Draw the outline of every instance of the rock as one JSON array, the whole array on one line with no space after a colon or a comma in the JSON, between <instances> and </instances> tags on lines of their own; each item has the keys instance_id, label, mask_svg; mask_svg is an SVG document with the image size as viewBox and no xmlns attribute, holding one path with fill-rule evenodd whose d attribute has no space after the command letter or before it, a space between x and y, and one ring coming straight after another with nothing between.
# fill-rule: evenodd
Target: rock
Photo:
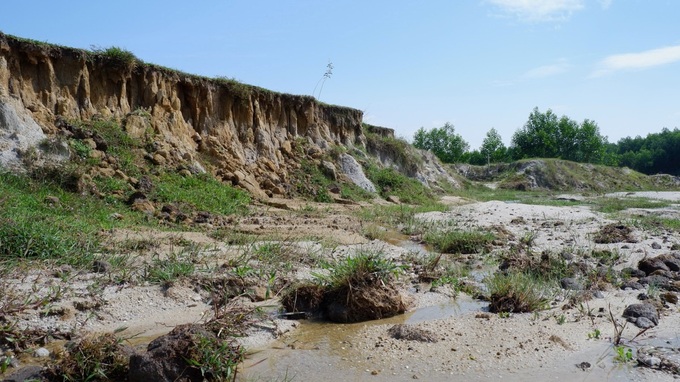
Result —
<instances>
[{"instance_id":1,"label":"rock","mask_svg":"<svg viewBox=\"0 0 680 382\"><path fill-rule=\"evenodd\" d=\"M398 324L393 326L388 330L388 334L393 338L403 340L423 342L431 342L433 343L438 341L434 334L430 331L418 328L412 325L404 324Z\"/></svg>"},{"instance_id":2,"label":"rock","mask_svg":"<svg viewBox=\"0 0 680 382\"><path fill-rule=\"evenodd\" d=\"M646 276L647 274L643 271L642 270L629 267L628 267L621 269L621 274L628 277L635 278L641 278Z\"/></svg>"},{"instance_id":3,"label":"rock","mask_svg":"<svg viewBox=\"0 0 680 382\"><path fill-rule=\"evenodd\" d=\"M601 299L605 297L604 295L601 291L597 290L593 292L593 297L599 299Z\"/></svg>"},{"instance_id":4,"label":"rock","mask_svg":"<svg viewBox=\"0 0 680 382\"><path fill-rule=\"evenodd\" d=\"M638 328L643 329L647 329L656 326L656 324L649 319L645 317L638 317L634 322L634 323Z\"/></svg>"},{"instance_id":5,"label":"rock","mask_svg":"<svg viewBox=\"0 0 680 382\"><path fill-rule=\"evenodd\" d=\"M632 304L625 308L622 316L640 328L644 329L658 325L659 319L659 315L657 309L653 305L644 303L642 304Z\"/></svg>"},{"instance_id":6,"label":"rock","mask_svg":"<svg viewBox=\"0 0 680 382\"><path fill-rule=\"evenodd\" d=\"M568 290L581 290L583 289L583 285L574 278L564 278L560 280L560 285L563 289Z\"/></svg>"},{"instance_id":7,"label":"rock","mask_svg":"<svg viewBox=\"0 0 680 382\"><path fill-rule=\"evenodd\" d=\"M639 283L643 285L653 285L661 289L668 290L677 290L670 279L664 276L658 275L652 275L639 279Z\"/></svg>"},{"instance_id":8,"label":"rock","mask_svg":"<svg viewBox=\"0 0 680 382\"><path fill-rule=\"evenodd\" d=\"M150 177L146 175L143 175L138 181L136 185L137 190L142 193L144 194L148 194L149 193L154 189L154 185Z\"/></svg>"},{"instance_id":9,"label":"rock","mask_svg":"<svg viewBox=\"0 0 680 382\"><path fill-rule=\"evenodd\" d=\"M162 382L183 381L187 382L204 380L199 369L190 367L185 360L190 357L191 347L197 338L215 338L214 334L199 325L186 324L177 326L169 333L156 339L149 344L145 353L133 354L130 358L130 369L128 377L130 382L138 382L155 381Z\"/></svg>"},{"instance_id":10,"label":"rock","mask_svg":"<svg viewBox=\"0 0 680 382\"><path fill-rule=\"evenodd\" d=\"M43 376L43 367L32 365L34 366L26 366L6 377L1 381L6 382L14 382L37 381L41 381L45 380Z\"/></svg>"},{"instance_id":11,"label":"rock","mask_svg":"<svg viewBox=\"0 0 680 382\"><path fill-rule=\"evenodd\" d=\"M146 194L140 191L139 191L132 193L128 198L126 202L128 205L132 205L136 202L140 201L144 201L148 200Z\"/></svg>"},{"instance_id":12,"label":"rock","mask_svg":"<svg viewBox=\"0 0 680 382\"><path fill-rule=\"evenodd\" d=\"M92 268L94 273L109 273L112 269L112 268L111 264L104 260L96 260L93 262L93 266Z\"/></svg>"},{"instance_id":13,"label":"rock","mask_svg":"<svg viewBox=\"0 0 680 382\"><path fill-rule=\"evenodd\" d=\"M652 248L655 249L660 249L663 247L657 242L653 242L651 245Z\"/></svg>"},{"instance_id":14,"label":"rock","mask_svg":"<svg viewBox=\"0 0 680 382\"><path fill-rule=\"evenodd\" d=\"M330 179L334 181L337 180L337 172L336 168L334 164L328 161L322 161L320 167L320 169L325 176Z\"/></svg>"},{"instance_id":15,"label":"rock","mask_svg":"<svg viewBox=\"0 0 680 382\"><path fill-rule=\"evenodd\" d=\"M678 303L678 297L676 293L670 292L664 292L666 293L661 293L659 297L660 297L662 301L669 303L676 304Z\"/></svg>"},{"instance_id":16,"label":"rock","mask_svg":"<svg viewBox=\"0 0 680 382\"><path fill-rule=\"evenodd\" d=\"M137 211L149 214L154 214L156 210L155 207L151 201L145 199L143 200L138 200L134 202L131 206L131 209Z\"/></svg>"},{"instance_id":17,"label":"rock","mask_svg":"<svg viewBox=\"0 0 680 382\"><path fill-rule=\"evenodd\" d=\"M47 195L44 199L44 203L51 206L56 206L60 205L60 200L58 197Z\"/></svg>"},{"instance_id":18,"label":"rock","mask_svg":"<svg viewBox=\"0 0 680 382\"><path fill-rule=\"evenodd\" d=\"M50 353L50 351L42 346L34 351L33 356L37 358L42 358L49 357Z\"/></svg>"},{"instance_id":19,"label":"rock","mask_svg":"<svg viewBox=\"0 0 680 382\"><path fill-rule=\"evenodd\" d=\"M401 204L399 197L392 195L388 195L386 199L389 202L396 204Z\"/></svg>"},{"instance_id":20,"label":"rock","mask_svg":"<svg viewBox=\"0 0 680 382\"><path fill-rule=\"evenodd\" d=\"M373 183L366 177L360 164L350 155L346 154L342 154L340 157L340 163L341 171L355 184L366 191L374 193L377 191Z\"/></svg>"},{"instance_id":21,"label":"rock","mask_svg":"<svg viewBox=\"0 0 680 382\"><path fill-rule=\"evenodd\" d=\"M677 272L680 271L680 256L679 254L675 254L667 253L669 254L664 254L656 257L656 260L657 259L663 262L669 270L673 272Z\"/></svg>"},{"instance_id":22,"label":"rock","mask_svg":"<svg viewBox=\"0 0 680 382\"><path fill-rule=\"evenodd\" d=\"M662 270L669 271L668 266L664 263L663 258L659 258L659 256L652 258L644 258L638 262L638 269L644 272L647 276L657 270Z\"/></svg>"},{"instance_id":23,"label":"rock","mask_svg":"<svg viewBox=\"0 0 680 382\"><path fill-rule=\"evenodd\" d=\"M676 243L675 243L671 245L670 249L674 251L676 251L680 250L680 244Z\"/></svg>"},{"instance_id":24,"label":"rock","mask_svg":"<svg viewBox=\"0 0 680 382\"><path fill-rule=\"evenodd\" d=\"M657 357L643 354L640 354L637 359L639 364L642 366L653 368L657 368L659 367L661 363L661 359Z\"/></svg>"}]
</instances>

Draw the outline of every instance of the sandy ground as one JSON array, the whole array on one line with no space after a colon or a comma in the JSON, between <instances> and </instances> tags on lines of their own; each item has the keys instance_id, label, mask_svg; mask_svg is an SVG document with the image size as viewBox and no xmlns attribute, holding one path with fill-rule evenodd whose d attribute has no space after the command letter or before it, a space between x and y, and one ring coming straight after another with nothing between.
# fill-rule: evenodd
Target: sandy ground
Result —
<instances>
[{"instance_id":1,"label":"sandy ground","mask_svg":"<svg viewBox=\"0 0 680 382\"><path fill-rule=\"evenodd\" d=\"M349 325L268 319L255 326L244 343L252 352L243 368L243 380L323 380L450 380L481 381L494 379L517 381L533 378L539 380L618 380L661 381L673 379L672 375L614 362L612 339L614 328L608 317L609 309L619 320L624 307L637 302L638 291L607 290L582 308L562 309L569 293L565 291L555 294L551 309L535 314L514 314L504 317L486 312L486 304L462 295L455 300L447 293L430 292L425 287L407 289L415 301L411 313L389 319ZM46 308L51 310L63 309L59 315L45 315L46 307L27 310L16 317L22 327L68 331L102 333L125 327L121 335L136 338L133 342L139 346L183 323L204 321L212 315L210 300L190 282L179 282L162 287L156 284L111 283L112 273L75 272L64 274L52 269L34 269L13 280L5 280L5 293L45 294L57 287L62 288L61 297ZM616 267L635 266L641 258L669 252L672 245L680 242L678 232L633 230L637 243L594 244L593 235L601 226L653 211L628 211L616 216L600 214L582 206L558 207L499 202L471 203L456 197L448 197L449 211L420 214L417 218L440 228L499 230L511 234L510 245L529 235L533 238L535 252L569 253L575 256L597 249L609 249L620 253L622 260ZM300 252L336 258L360 251L379 251L396 260L422 248L401 238L388 243L378 240L368 241L361 233L362 223L351 213L361 206L315 205L302 202L277 201L271 205L258 207L254 214L236 223L235 230L270 237L278 235L298 247ZM243 251L242 247L195 232L168 233L119 231L111 234L122 240L153 239L154 247L150 252L136 255L134 261L141 264L191 245L195 246L199 274L213 272ZM630 324L623 335L625 345L634 349L644 343L679 347L680 315L676 306L671 305L656 327L630 343L639 330ZM433 333L439 341L430 343L392 339L387 331L391 327L402 322ZM680 201L680 193L636 193L636 196ZM311 269L300 263L293 272L296 278L309 278ZM676 204L662 210L678 219L680 211ZM257 303L272 311L276 310L277 299ZM98 300L97 306L83 307L76 302ZM588 338L596 330L600 330L599 338ZM591 364L585 369L575 366L584 362ZM586 311L593 312L594 318L585 317ZM24 365L36 361L24 357Z\"/></svg>"}]
</instances>

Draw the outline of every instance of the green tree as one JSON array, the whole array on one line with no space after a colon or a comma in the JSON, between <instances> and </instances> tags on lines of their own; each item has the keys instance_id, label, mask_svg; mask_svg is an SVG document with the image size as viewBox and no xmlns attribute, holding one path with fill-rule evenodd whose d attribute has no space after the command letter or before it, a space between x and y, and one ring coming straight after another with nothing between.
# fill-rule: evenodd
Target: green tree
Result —
<instances>
[{"instance_id":1,"label":"green tree","mask_svg":"<svg viewBox=\"0 0 680 382\"><path fill-rule=\"evenodd\" d=\"M458 134L456 133L453 125L447 122L443 127L427 130L422 127L415 132L413 145L417 148L430 151L436 155L442 162L448 163L452 163L460 160L469 147L468 143Z\"/></svg>"},{"instance_id":2,"label":"green tree","mask_svg":"<svg viewBox=\"0 0 680 382\"><path fill-rule=\"evenodd\" d=\"M527 123L513 135L512 142L510 150L514 159L518 159L538 157L545 158L558 158L575 161L595 163L602 163L605 159L607 139L600 134L599 129L596 123L587 119L581 124L564 116L559 118L549 109L543 114L535 107L528 119Z\"/></svg>"},{"instance_id":3,"label":"green tree","mask_svg":"<svg viewBox=\"0 0 680 382\"><path fill-rule=\"evenodd\" d=\"M486 164L493 163L501 162L506 160L507 149L503 143L501 136L495 128L488 131L484 140L479 150L480 153L485 159Z\"/></svg>"}]
</instances>

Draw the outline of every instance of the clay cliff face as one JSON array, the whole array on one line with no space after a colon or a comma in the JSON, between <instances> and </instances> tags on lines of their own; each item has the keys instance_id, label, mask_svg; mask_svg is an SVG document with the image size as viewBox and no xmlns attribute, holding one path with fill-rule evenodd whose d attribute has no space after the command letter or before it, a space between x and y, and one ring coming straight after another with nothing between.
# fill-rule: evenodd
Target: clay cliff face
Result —
<instances>
[{"instance_id":1,"label":"clay cliff face","mask_svg":"<svg viewBox=\"0 0 680 382\"><path fill-rule=\"evenodd\" d=\"M18 115L29 115L47 135L57 133L60 120L90 120L96 118L112 118L120 121L129 135L139 137L151 130L155 137L155 148L167 163L208 161L215 175L240 185L259 196L282 193L295 162L292 158L295 154L296 141L305 140L307 149L318 153L333 144L349 146L365 144L361 128L362 113L354 109L321 104L310 97L281 94L231 81L198 77L139 62L132 64L117 61L101 54L27 41L0 34L0 103L15 110Z\"/></svg>"}]
</instances>

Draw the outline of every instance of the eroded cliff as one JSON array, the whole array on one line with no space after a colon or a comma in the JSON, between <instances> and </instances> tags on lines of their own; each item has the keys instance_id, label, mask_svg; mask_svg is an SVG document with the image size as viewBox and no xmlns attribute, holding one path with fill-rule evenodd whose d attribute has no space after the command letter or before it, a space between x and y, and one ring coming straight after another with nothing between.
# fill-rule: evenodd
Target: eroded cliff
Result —
<instances>
[{"instance_id":1,"label":"eroded cliff","mask_svg":"<svg viewBox=\"0 0 680 382\"><path fill-rule=\"evenodd\" d=\"M151 160L168 165L187 163L206 168L217 176L247 189L256 196L285 195L291 171L299 165L299 154L315 157L333 145L365 145L361 127L362 112L354 109L323 104L310 97L282 94L224 79L213 79L191 75L149 64L105 54L40 43L0 34L0 105L12 111L30 124L35 121L47 136L59 134L71 121L106 119L118 120L131 138L151 137L154 145L148 145L146 156Z\"/></svg>"}]
</instances>

